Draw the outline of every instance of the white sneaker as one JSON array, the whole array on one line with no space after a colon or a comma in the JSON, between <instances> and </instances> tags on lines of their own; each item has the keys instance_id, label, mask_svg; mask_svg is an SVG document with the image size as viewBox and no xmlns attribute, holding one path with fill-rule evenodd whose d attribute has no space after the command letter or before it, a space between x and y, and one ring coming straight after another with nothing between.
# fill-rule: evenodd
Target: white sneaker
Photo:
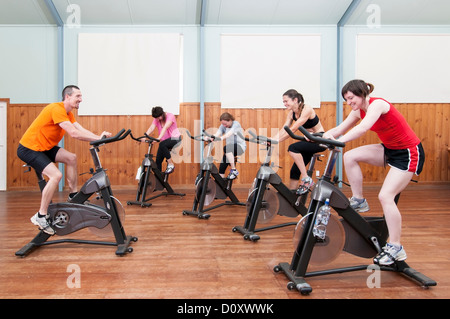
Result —
<instances>
[{"instance_id":1,"label":"white sneaker","mask_svg":"<svg viewBox=\"0 0 450 319\"><path fill-rule=\"evenodd\" d=\"M239 176L239 171L238 173L237 169L231 169L228 176L226 177L231 180L237 178L238 174Z\"/></svg>"},{"instance_id":2,"label":"white sneaker","mask_svg":"<svg viewBox=\"0 0 450 319\"><path fill-rule=\"evenodd\" d=\"M173 164L169 164L166 169L165 172L165 174L171 174L174 170L175 168Z\"/></svg>"},{"instance_id":3,"label":"white sneaker","mask_svg":"<svg viewBox=\"0 0 450 319\"><path fill-rule=\"evenodd\" d=\"M396 261L402 261L406 260L407 256L405 251L402 246L399 248L389 243L387 243L383 248L381 253L376 256L373 260L375 264L377 264L387 266L392 264Z\"/></svg>"},{"instance_id":4,"label":"white sneaker","mask_svg":"<svg viewBox=\"0 0 450 319\"><path fill-rule=\"evenodd\" d=\"M314 185L315 184L312 178L308 176L301 180L301 186L300 184L296 192L297 195L302 195L308 192Z\"/></svg>"},{"instance_id":5,"label":"white sneaker","mask_svg":"<svg viewBox=\"0 0 450 319\"><path fill-rule=\"evenodd\" d=\"M46 233L50 235L54 235L55 233L55 231L51 228L49 223L48 222L47 217L39 217L38 213L37 213L30 218L30 219L33 224L37 226Z\"/></svg>"},{"instance_id":6,"label":"white sneaker","mask_svg":"<svg viewBox=\"0 0 450 319\"><path fill-rule=\"evenodd\" d=\"M369 211L370 208L369 207L367 200L364 198L362 202L360 202L353 197L352 197L349 199L351 208L353 208L356 212L361 213Z\"/></svg>"}]
</instances>

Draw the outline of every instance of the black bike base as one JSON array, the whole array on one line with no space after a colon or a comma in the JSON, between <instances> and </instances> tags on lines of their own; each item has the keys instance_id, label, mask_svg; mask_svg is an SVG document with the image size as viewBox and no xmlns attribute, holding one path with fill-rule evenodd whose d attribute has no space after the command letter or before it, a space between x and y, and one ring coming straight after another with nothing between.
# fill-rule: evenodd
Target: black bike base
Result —
<instances>
[{"instance_id":1,"label":"black bike base","mask_svg":"<svg viewBox=\"0 0 450 319\"><path fill-rule=\"evenodd\" d=\"M207 219L211 216L208 214L204 213L220 207L222 206L231 205L246 206L246 204L241 202L226 201L211 207L206 208L201 211L197 210L198 211L187 210L183 210L182 214L185 215L195 216L199 218L200 219Z\"/></svg>"},{"instance_id":2,"label":"black bike base","mask_svg":"<svg viewBox=\"0 0 450 319\"><path fill-rule=\"evenodd\" d=\"M122 256L133 251L133 247L130 247L131 242L135 242L139 239L137 237L127 236L124 243L111 242L101 241L83 240L77 239L60 239L49 241L46 240L52 236L42 231L40 231L38 235L14 254L19 257L24 257L26 256L36 249L42 246L55 244L66 243L89 244L94 245L98 245L117 246L116 255Z\"/></svg>"},{"instance_id":3,"label":"black bike base","mask_svg":"<svg viewBox=\"0 0 450 319\"><path fill-rule=\"evenodd\" d=\"M303 295L309 295L312 291L312 287L306 282L305 278L309 277L341 273L363 270L367 270L370 265L363 265L317 271L306 273L304 277L299 276L295 276L294 271L289 268L291 268L289 263L280 263L272 269L277 273L282 271L290 281L287 285L288 290L292 290L296 289ZM404 275L424 288L426 288L437 285L436 281L433 280L421 273L408 266L404 261L399 261L390 266L382 266L374 265L383 271L390 271L397 272Z\"/></svg>"},{"instance_id":4,"label":"black bike base","mask_svg":"<svg viewBox=\"0 0 450 319\"><path fill-rule=\"evenodd\" d=\"M142 207L149 207L153 204L148 202L148 201L152 200L161 196L166 196L166 197L170 195L183 197L183 196L187 195L183 193L178 193L172 192L174 193L167 192L163 192L147 199L145 199L141 201L127 201L127 205L138 205Z\"/></svg>"},{"instance_id":5,"label":"black bike base","mask_svg":"<svg viewBox=\"0 0 450 319\"><path fill-rule=\"evenodd\" d=\"M254 242L260 239L260 236L254 233L258 232L275 229L289 226L293 226L297 225L297 222L288 222L290 223L276 224L278 225L269 226L257 229L250 231L246 228L242 226L237 226L233 227L232 231L234 232L238 232L242 234L244 239L247 240L254 241Z\"/></svg>"},{"instance_id":6,"label":"black bike base","mask_svg":"<svg viewBox=\"0 0 450 319\"><path fill-rule=\"evenodd\" d=\"M137 201L127 201L127 205L138 205L142 207L148 207L152 206L152 203L148 203L144 201L145 202Z\"/></svg>"}]
</instances>

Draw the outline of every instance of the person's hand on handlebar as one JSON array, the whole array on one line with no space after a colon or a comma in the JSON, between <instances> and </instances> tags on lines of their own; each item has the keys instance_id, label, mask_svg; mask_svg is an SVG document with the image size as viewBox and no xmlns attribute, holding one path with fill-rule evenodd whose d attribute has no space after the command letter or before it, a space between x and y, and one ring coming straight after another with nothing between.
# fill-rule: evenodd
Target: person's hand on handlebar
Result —
<instances>
[{"instance_id":1,"label":"person's hand on handlebar","mask_svg":"<svg viewBox=\"0 0 450 319\"><path fill-rule=\"evenodd\" d=\"M209 136L206 135L203 137L204 141L210 142L209 141L221 140L221 137L218 137L213 135Z\"/></svg>"},{"instance_id":2,"label":"person's hand on handlebar","mask_svg":"<svg viewBox=\"0 0 450 319\"><path fill-rule=\"evenodd\" d=\"M336 139L331 133L330 134L328 130L327 132L325 132L322 136L322 138L334 140L336 140Z\"/></svg>"},{"instance_id":3,"label":"person's hand on handlebar","mask_svg":"<svg viewBox=\"0 0 450 319\"><path fill-rule=\"evenodd\" d=\"M103 131L100 136L100 138L107 138L112 136L112 133L105 131Z\"/></svg>"},{"instance_id":4,"label":"person's hand on handlebar","mask_svg":"<svg viewBox=\"0 0 450 319\"><path fill-rule=\"evenodd\" d=\"M148 139L145 137L141 137L137 142L139 143L144 142L148 142L150 144L158 142L159 141L157 141L153 139Z\"/></svg>"}]
</instances>

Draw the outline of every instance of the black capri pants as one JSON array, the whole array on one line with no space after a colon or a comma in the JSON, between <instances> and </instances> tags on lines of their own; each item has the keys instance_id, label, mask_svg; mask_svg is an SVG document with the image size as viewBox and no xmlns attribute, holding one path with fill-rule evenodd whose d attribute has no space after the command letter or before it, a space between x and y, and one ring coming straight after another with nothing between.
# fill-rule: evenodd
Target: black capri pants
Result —
<instances>
[{"instance_id":1,"label":"black capri pants","mask_svg":"<svg viewBox=\"0 0 450 319\"><path fill-rule=\"evenodd\" d=\"M244 152L244 150L238 144L232 143L233 144L229 144L225 145L223 149L224 153L222 160L219 167L219 172L220 174L224 174L229 164L227 161L226 157L226 153L230 153L232 152L235 157L243 154Z\"/></svg>"},{"instance_id":2,"label":"black capri pants","mask_svg":"<svg viewBox=\"0 0 450 319\"><path fill-rule=\"evenodd\" d=\"M320 144L304 141L300 141L290 145L288 148L288 152L299 153L302 155L305 166L307 166L311 160L314 154L326 150L326 148L319 145ZM290 175L290 179L296 180L300 180L301 173L299 169L295 163L291 166Z\"/></svg>"},{"instance_id":3,"label":"black capri pants","mask_svg":"<svg viewBox=\"0 0 450 319\"><path fill-rule=\"evenodd\" d=\"M171 157L171 152L170 152L177 144L181 142L181 136L178 138L169 138L160 142L156 157L156 163L157 167L161 172L162 170L162 163L164 159L170 159Z\"/></svg>"}]
</instances>

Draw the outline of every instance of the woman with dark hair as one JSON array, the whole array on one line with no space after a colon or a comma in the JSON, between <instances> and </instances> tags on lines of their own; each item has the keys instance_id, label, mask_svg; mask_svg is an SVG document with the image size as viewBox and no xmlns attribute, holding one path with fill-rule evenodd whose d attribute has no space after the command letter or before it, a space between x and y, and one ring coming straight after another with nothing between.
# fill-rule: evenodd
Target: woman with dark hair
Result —
<instances>
[{"instance_id":1,"label":"woman with dark hair","mask_svg":"<svg viewBox=\"0 0 450 319\"><path fill-rule=\"evenodd\" d=\"M226 169L230 164L230 171L227 177L229 179L235 179L239 174L235 166L234 157L241 155L245 152L246 148L245 140L235 133L240 132L243 136L243 131L241 125L230 113L226 112L220 116L220 120L221 124L218 130L214 135L214 137L226 141L226 144L223 149L224 153L222 160L219 167L219 174L224 178Z\"/></svg>"},{"instance_id":2,"label":"woman with dark hair","mask_svg":"<svg viewBox=\"0 0 450 319\"><path fill-rule=\"evenodd\" d=\"M155 161L159 170L162 171L162 163L165 158L168 164L165 173L168 174L172 173L174 169L174 165L173 161L171 157L171 149L177 144L181 141L181 135L178 129L175 117L172 113L164 112L163 107L157 106L152 108L152 116L154 119L151 125L145 134L150 135L156 127L159 132L158 138L160 141Z\"/></svg>"},{"instance_id":3,"label":"woman with dark hair","mask_svg":"<svg viewBox=\"0 0 450 319\"><path fill-rule=\"evenodd\" d=\"M359 162L384 167L387 163L391 168L386 176L378 197L380 201L389 231L389 241L378 256L374 257L374 262L381 265L389 265L397 261L405 260L407 256L400 242L401 234L401 224L402 220L400 212L395 202L395 197L407 186L414 174L419 175L422 169L425 157L421 142L399 111L390 103L382 98L370 97L369 94L373 91L374 86L361 80L352 80L343 87L341 94L352 110L345 120L335 128L331 129L324 134L323 138L334 138L345 143L360 137L369 130L376 132L382 143L360 146L344 153L344 165L347 177L350 183L353 196L350 199L350 204L357 212L365 212L369 210L369 206L363 195L363 177Z\"/></svg>"},{"instance_id":4,"label":"woman with dark hair","mask_svg":"<svg viewBox=\"0 0 450 319\"><path fill-rule=\"evenodd\" d=\"M311 106L304 103L303 96L294 89L290 89L283 94L283 103L289 112L288 112L285 124L283 126L288 126L294 134L301 125L311 133L324 132L324 129L315 111ZM305 141L300 141L294 143L289 146L288 151L294 161L290 173L290 188L294 189L298 187L297 194L305 194L314 184L312 178L307 175L306 165L309 163L314 154L326 150L318 144ZM285 130L281 129L278 134L274 139L280 142L290 137ZM301 184L297 184L301 178Z\"/></svg>"}]
</instances>

